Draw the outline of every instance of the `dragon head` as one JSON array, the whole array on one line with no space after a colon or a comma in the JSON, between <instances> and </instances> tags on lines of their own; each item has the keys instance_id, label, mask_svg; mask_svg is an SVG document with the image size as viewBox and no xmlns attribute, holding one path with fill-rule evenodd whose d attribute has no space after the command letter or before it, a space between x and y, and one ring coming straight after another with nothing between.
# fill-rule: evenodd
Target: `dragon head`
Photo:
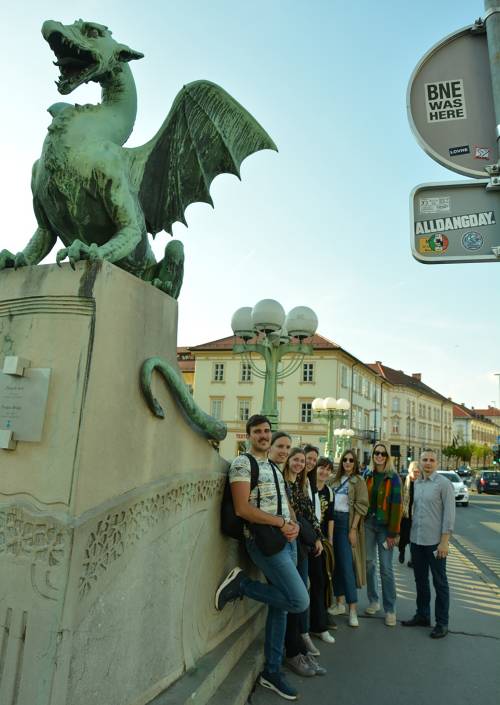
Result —
<instances>
[{"instance_id":1,"label":"dragon head","mask_svg":"<svg viewBox=\"0 0 500 705\"><path fill-rule=\"evenodd\" d=\"M55 21L49 20L42 25L42 35L49 44L57 59L55 63L60 69L60 75L57 83L58 91L65 96L82 84L90 81L99 82L109 74L118 68L120 63L142 58L143 54L115 41L107 27L97 23L84 21L80 19L68 26Z\"/></svg>"}]
</instances>

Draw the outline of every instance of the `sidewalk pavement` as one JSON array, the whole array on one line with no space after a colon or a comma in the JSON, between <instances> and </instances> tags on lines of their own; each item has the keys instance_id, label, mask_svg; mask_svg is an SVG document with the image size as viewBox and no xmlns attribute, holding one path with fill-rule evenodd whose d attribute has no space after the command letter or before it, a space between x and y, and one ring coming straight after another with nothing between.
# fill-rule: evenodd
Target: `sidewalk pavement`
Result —
<instances>
[{"instance_id":1,"label":"sidewalk pavement","mask_svg":"<svg viewBox=\"0 0 500 705\"><path fill-rule=\"evenodd\" d=\"M410 618L415 612L415 591L413 571L405 565L400 565L394 555L398 596L397 607L398 626L386 627L382 610L374 617L360 617L368 603L365 588L359 591L359 628L349 628L346 617L335 617L339 629L333 633L337 642L331 645L316 641L321 654L317 661L328 670L328 675L302 679L284 668L287 679L299 690L299 702L303 705L385 705L394 701L403 705L467 705L498 705L500 688L500 583L494 585L456 546L451 546L447 569L451 593L450 632L446 638L435 641L429 638L430 628L402 628L400 620ZM252 705L275 705L286 701L276 694L257 685L248 702Z\"/></svg>"}]
</instances>

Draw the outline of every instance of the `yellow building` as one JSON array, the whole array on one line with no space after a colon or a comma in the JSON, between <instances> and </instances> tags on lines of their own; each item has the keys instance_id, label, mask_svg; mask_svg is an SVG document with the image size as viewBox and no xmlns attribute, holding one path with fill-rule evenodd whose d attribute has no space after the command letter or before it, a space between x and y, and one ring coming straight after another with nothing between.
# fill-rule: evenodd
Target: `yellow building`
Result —
<instances>
[{"instance_id":1,"label":"yellow building","mask_svg":"<svg viewBox=\"0 0 500 705\"><path fill-rule=\"evenodd\" d=\"M350 427L356 432L352 443L361 461L370 455L375 428L379 437L381 428L387 428L387 399L382 399L380 377L361 361L332 341L317 334L310 340L315 355L305 357L296 372L278 383L278 404L280 428L289 432L295 444L311 443L323 450L326 439L327 428L324 420L315 417L312 410L312 401L318 397L346 398L351 406L346 419L346 427ZM230 336L188 348L195 359L194 397L199 406L212 415L223 420L228 425L228 435L221 445L221 454L229 458L245 449L245 422L252 414L261 412L264 383L253 371L249 360L232 352L235 337ZM262 369L260 357L254 354L251 361Z\"/></svg>"},{"instance_id":2,"label":"yellow building","mask_svg":"<svg viewBox=\"0 0 500 705\"><path fill-rule=\"evenodd\" d=\"M410 376L402 371L391 368L379 361L368 366L387 383L389 424L385 437L391 442L391 456L400 458L399 467L406 467L410 459L417 459L424 448L432 449L437 453L439 462L441 462L441 449L451 444L453 436L453 402L422 382L421 373L414 373Z\"/></svg>"},{"instance_id":3,"label":"yellow building","mask_svg":"<svg viewBox=\"0 0 500 705\"><path fill-rule=\"evenodd\" d=\"M488 445L491 449L497 442L497 436L499 433L499 427L491 420L483 415L477 410L468 408L464 405L454 404L453 410L454 420L453 425L455 440L458 445L471 443L481 445Z\"/></svg>"}]
</instances>

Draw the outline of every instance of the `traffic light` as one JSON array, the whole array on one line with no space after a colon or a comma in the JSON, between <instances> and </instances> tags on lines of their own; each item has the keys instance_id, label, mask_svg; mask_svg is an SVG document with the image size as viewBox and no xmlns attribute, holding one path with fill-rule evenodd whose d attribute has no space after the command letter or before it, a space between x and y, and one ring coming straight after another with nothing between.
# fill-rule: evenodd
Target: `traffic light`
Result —
<instances>
[{"instance_id":1,"label":"traffic light","mask_svg":"<svg viewBox=\"0 0 500 705\"><path fill-rule=\"evenodd\" d=\"M493 451L493 464L500 464L500 446L497 446Z\"/></svg>"},{"instance_id":2,"label":"traffic light","mask_svg":"<svg viewBox=\"0 0 500 705\"><path fill-rule=\"evenodd\" d=\"M413 448L409 447L407 449L407 461L409 464L412 460L412 449Z\"/></svg>"}]
</instances>

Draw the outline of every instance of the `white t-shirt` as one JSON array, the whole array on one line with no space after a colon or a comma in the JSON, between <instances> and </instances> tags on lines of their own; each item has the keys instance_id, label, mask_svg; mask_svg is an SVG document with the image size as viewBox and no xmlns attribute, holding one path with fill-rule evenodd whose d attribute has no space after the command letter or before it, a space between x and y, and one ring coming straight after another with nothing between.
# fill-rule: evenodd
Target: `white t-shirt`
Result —
<instances>
[{"instance_id":1,"label":"white t-shirt","mask_svg":"<svg viewBox=\"0 0 500 705\"><path fill-rule=\"evenodd\" d=\"M337 488L334 488L335 496L335 512L349 512L348 492L349 484L348 478L345 478Z\"/></svg>"},{"instance_id":2,"label":"white t-shirt","mask_svg":"<svg viewBox=\"0 0 500 705\"><path fill-rule=\"evenodd\" d=\"M259 478L258 485L251 491L249 501L253 506L257 507L257 501L258 489L260 492L260 509L270 514L278 515L278 505L275 482L272 467L267 459L256 459L259 466ZM245 455L240 455L235 458L232 463L229 472L229 477L230 483L237 482L251 482L251 467L249 458ZM278 468L276 472L282 503L281 514L286 520L290 520L290 515L284 481L281 473Z\"/></svg>"}]
</instances>

